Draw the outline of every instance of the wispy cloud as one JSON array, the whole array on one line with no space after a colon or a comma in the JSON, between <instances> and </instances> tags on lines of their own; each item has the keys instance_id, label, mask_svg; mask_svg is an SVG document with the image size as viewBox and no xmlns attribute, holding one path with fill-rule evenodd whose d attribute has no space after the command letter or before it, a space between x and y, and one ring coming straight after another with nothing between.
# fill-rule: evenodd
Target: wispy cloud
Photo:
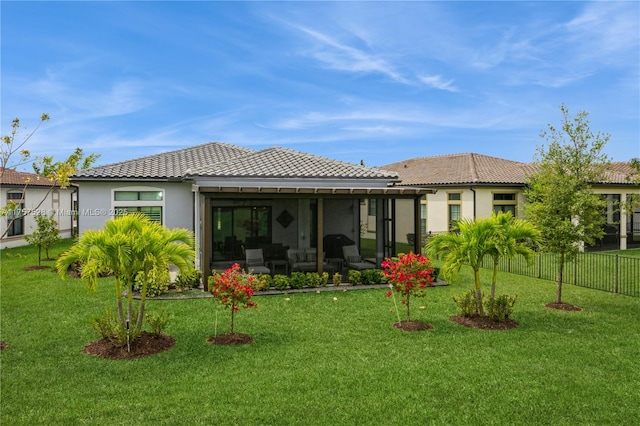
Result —
<instances>
[{"instance_id":1,"label":"wispy cloud","mask_svg":"<svg viewBox=\"0 0 640 426\"><path fill-rule=\"evenodd\" d=\"M450 80L446 81L439 75L433 75L431 76L423 76L419 77L419 80L426 85L432 88L453 92L457 92L460 90L456 86L452 85L454 80Z\"/></svg>"},{"instance_id":2,"label":"wispy cloud","mask_svg":"<svg viewBox=\"0 0 640 426\"><path fill-rule=\"evenodd\" d=\"M400 83L409 83L409 81L398 72L384 59L372 53L348 45L335 38L308 27L300 26L296 28L310 37L317 42L316 46L311 54L315 58L331 69L354 72L371 73L378 73L386 76Z\"/></svg>"}]
</instances>

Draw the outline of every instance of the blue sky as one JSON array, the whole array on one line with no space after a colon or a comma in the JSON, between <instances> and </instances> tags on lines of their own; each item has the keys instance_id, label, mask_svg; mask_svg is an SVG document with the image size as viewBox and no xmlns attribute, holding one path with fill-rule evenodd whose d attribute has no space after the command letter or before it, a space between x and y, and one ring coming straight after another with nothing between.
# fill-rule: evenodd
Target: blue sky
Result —
<instances>
[{"instance_id":1,"label":"blue sky","mask_svg":"<svg viewBox=\"0 0 640 426\"><path fill-rule=\"evenodd\" d=\"M214 141L222 141L255 149L283 146L340 160L379 166L413 157L472 152L527 162L532 160L537 146L544 144L539 132L561 121L560 104L564 103L572 113L588 111L592 130L612 135L604 151L616 162L640 156L640 2L82 2L1 2L1 134L8 134L11 120L18 116L26 127L35 126L41 113L48 112L51 118L28 144L33 154L65 157L77 146L100 155L99 165Z\"/></svg>"}]
</instances>

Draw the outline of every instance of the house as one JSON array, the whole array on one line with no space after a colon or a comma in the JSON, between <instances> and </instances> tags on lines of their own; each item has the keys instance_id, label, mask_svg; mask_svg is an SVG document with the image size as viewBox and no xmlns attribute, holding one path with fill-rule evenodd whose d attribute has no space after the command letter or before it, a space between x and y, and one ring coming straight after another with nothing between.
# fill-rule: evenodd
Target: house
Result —
<instances>
[{"instance_id":1,"label":"house","mask_svg":"<svg viewBox=\"0 0 640 426\"><path fill-rule=\"evenodd\" d=\"M384 170L398 173L402 186L431 188L438 191L427 194L420 203L420 227L423 235L448 231L454 222L462 218L476 218L489 217L493 212L510 211L517 217L524 217L526 201L524 190L527 176L535 171L534 165L475 153L456 154L413 158L382 166ZM605 181L593 184L593 190L608 199L606 235L598 245L613 243L623 249L631 245L640 244L640 209L629 215L615 207L621 201L629 200L631 194L640 194L640 186L631 182L627 178L633 171L629 163L616 162L612 164ZM367 231L375 231L375 227L369 227ZM411 240L411 232L407 229L407 234Z\"/></svg>"},{"instance_id":2,"label":"house","mask_svg":"<svg viewBox=\"0 0 640 426\"><path fill-rule=\"evenodd\" d=\"M53 214L58 223L59 234L63 238L69 238L73 235L74 213L73 199L76 187L62 188L55 185L45 177L35 174L0 168L0 198L3 207L14 201L19 209L11 211L0 220L0 249L28 245L24 237L37 228L35 216L41 214L49 215Z\"/></svg>"},{"instance_id":3,"label":"house","mask_svg":"<svg viewBox=\"0 0 640 426\"><path fill-rule=\"evenodd\" d=\"M342 236L358 244L360 240L360 204L365 198L373 200L381 213L378 217L379 231L373 235L376 240L376 262L379 266L384 257L395 254L394 233L389 231L396 222L392 207L397 200L405 200L418 207L422 196L432 191L423 188L398 186L397 173L334 160L281 147L254 150L220 142L213 142L192 147L79 171L72 179L80 188L78 199L78 232L101 228L107 219L130 211L139 211L170 228L180 227L195 231L197 246L197 266L207 277L212 268L219 269L243 259L245 249L262 248L267 261L271 261L274 268L285 259L287 249L313 249L320 273L326 260L339 262L340 248L333 245L331 236ZM417 215L402 220L418 225Z\"/></svg>"}]
</instances>

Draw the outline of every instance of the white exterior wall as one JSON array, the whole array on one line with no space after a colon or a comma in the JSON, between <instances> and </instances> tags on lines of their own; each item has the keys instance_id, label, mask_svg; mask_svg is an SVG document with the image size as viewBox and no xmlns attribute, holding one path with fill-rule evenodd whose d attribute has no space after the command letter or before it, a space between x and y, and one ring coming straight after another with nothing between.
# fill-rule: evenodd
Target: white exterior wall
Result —
<instances>
[{"instance_id":1,"label":"white exterior wall","mask_svg":"<svg viewBox=\"0 0 640 426\"><path fill-rule=\"evenodd\" d=\"M127 182L81 182L78 197L78 226L80 234L89 229L101 229L106 221L114 217L118 205L114 201L114 190L128 190L147 191L160 190L164 191L162 203L163 218L162 223L169 228L179 227L194 231L194 195L191 183L169 183L157 182L149 183Z\"/></svg>"},{"instance_id":2,"label":"white exterior wall","mask_svg":"<svg viewBox=\"0 0 640 426\"><path fill-rule=\"evenodd\" d=\"M0 240L0 249L28 245L24 239L24 235L29 235L38 227L34 217L39 214L51 215L53 213L58 223L58 227L61 238L71 238L73 230L73 211L72 200L73 188L61 189L56 189L58 196L58 200L56 203L53 192L48 194L49 188L32 187L28 187L25 192L24 204L25 214L23 221L23 230L24 234L10 237L5 237ZM7 196L8 192L21 192L25 188L9 187L3 186L0 191L0 199L3 206L7 204ZM4 234L9 220L5 217L0 217L0 235Z\"/></svg>"}]
</instances>

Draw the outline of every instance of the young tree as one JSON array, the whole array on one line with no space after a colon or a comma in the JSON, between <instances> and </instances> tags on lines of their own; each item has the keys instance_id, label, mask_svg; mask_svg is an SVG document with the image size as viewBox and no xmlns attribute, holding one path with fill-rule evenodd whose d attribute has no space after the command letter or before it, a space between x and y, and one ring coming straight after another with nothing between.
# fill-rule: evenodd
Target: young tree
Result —
<instances>
[{"instance_id":1,"label":"young tree","mask_svg":"<svg viewBox=\"0 0 640 426\"><path fill-rule=\"evenodd\" d=\"M14 169L19 166L32 162L32 166L35 173L48 179L50 184L47 192L36 206L32 206L31 210L38 210L50 193L57 187L64 189L70 185L70 177L79 170L89 168L98 159L100 155L92 154L85 156L82 148L76 148L72 154L64 161L55 161L53 156L31 158L31 153L25 146L42 124L51 118L46 113L41 116L40 121L34 129L21 138L20 134L22 129L20 119L16 118L12 121L10 134L3 136L0 145L0 182L6 169ZM8 226L0 238L4 238L8 232L12 223L23 217L24 213L19 210L18 206L24 203L24 199L29 182L27 181L22 192L22 199L18 201L10 200L8 204L0 208L0 216L11 216ZM16 156L20 158L14 160Z\"/></svg>"},{"instance_id":2,"label":"young tree","mask_svg":"<svg viewBox=\"0 0 640 426\"><path fill-rule=\"evenodd\" d=\"M35 216L37 225L37 229L30 234L25 236L25 240L30 244L38 246L38 266L41 266L41 252L43 247L45 249L46 259L50 259L49 254L49 249L60 239L59 235L58 224L53 214L49 216L41 215Z\"/></svg>"},{"instance_id":3,"label":"young tree","mask_svg":"<svg viewBox=\"0 0 640 426\"><path fill-rule=\"evenodd\" d=\"M491 220L495 222L496 228L492 246L487 253L493 258L493 270L490 297L492 301L495 297L495 293L497 278L498 267L500 259L505 257L510 259L519 255L524 257L528 262L533 256L534 252L532 248L539 244L539 231L528 221L516 218L509 212L500 212L492 214Z\"/></svg>"},{"instance_id":4,"label":"young tree","mask_svg":"<svg viewBox=\"0 0 640 426\"><path fill-rule=\"evenodd\" d=\"M476 311L477 315L484 315L481 287L480 269L484 256L488 255L494 247L494 238L497 231L497 225L489 218L475 220L463 219L457 222L454 232L437 235L431 239L427 247L433 257L444 256L444 264L441 271L445 279L455 281L462 266L467 265L473 269L475 289Z\"/></svg>"},{"instance_id":5,"label":"young tree","mask_svg":"<svg viewBox=\"0 0 640 426\"><path fill-rule=\"evenodd\" d=\"M567 261L575 258L583 244L593 244L595 240L602 237L605 220L603 213L606 207L606 201L592 191L591 186L604 180L606 168L611 164L608 156L601 151L610 138L609 134L592 133L589 127L588 115L585 111L577 113L572 119L565 105L559 106L563 116L560 129L549 124L547 131L542 131L540 136L548 142L547 146L538 147L535 161L536 171L527 179L525 193L528 198L526 209L527 217L541 231L541 245L544 250L557 254L558 261L557 284L555 303L561 304L564 265Z\"/></svg>"},{"instance_id":6,"label":"young tree","mask_svg":"<svg viewBox=\"0 0 640 426\"><path fill-rule=\"evenodd\" d=\"M130 339L134 339L142 330L149 277L157 271L166 270L172 265L176 266L180 273L187 273L192 267L192 263L195 256L193 235L189 230L177 228L171 230L139 213L121 216L108 220L102 230L90 230L85 232L75 244L58 259L57 264L58 273L64 280L68 268L77 261L81 263L81 277L94 290L97 286L97 281L102 271L111 270L115 274L115 291L120 332L130 329ZM136 283L141 283L137 320L133 318L133 290ZM125 315L123 303L123 293L126 289L127 310ZM136 320L132 327L126 326Z\"/></svg>"}]
</instances>

